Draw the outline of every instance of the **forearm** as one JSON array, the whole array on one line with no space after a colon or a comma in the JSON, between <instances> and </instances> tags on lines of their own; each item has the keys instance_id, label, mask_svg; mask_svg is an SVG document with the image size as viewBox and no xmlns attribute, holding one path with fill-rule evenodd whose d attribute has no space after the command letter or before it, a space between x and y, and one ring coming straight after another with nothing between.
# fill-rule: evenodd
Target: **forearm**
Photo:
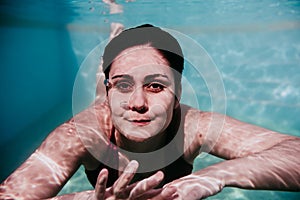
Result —
<instances>
[{"instance_id":1,"label":"forearm","mask_svg":"<svg viewBox=\"0 0 300 200\"><path fill-rule=\"evenodd\" d=\"M222 162L195 173L202 174L208 172L223 182L224 186L230 186L248 189L264 189L277 190L300 191L300 161L299 157L300 153L300 138L293 138L295 139L286 140L266 150L248 156L243 158L239 158Z\"/></svg>"},{"instance_id":2,"label":"forearm","mask_svg":"<svg viewBox=\"0 0 300 200\"><path fill-rule=\"evenodd\" d=\"M206 112L192 111L187 115L187 119L192 122L185 125L185 145L187 150L185 150L185 157L189 160L194 157L195 152L202 151L206 151L218 157L226 159L225 161L215 164L195 172L172 182L164 186L161 196L165 193L174 191L173 195L183 199L200 199L217 194L225 187L237 187L247 189L263 189L293 191L300 191L300 138L274 132L260 127L245 123L223 115Z\"/></svg>"},{"instance_id":3,"label":"forearm","mask_svg":"<svg viewBox=\"0 0 300 200\"><path fill-rule=\"evenodd\" d=\"M103 133L105 130L100 127L97 117L105 118L106 116L101 108L101 104L96 113L94 106L87 109L74 116L71 120L61 125L52 132L35 152L12 174L0 185L0 199L39 199L52 197L56 195L81 164L88 168L94 168L95 163L99 163L95 158L100 159L104 152L106 152L108 147L108 142L107 137ZM101 121L100 123L105 123L105 121Z\"/></svg>"},{"instance_id":4,"label":"forearm","mask_svg":"<svg viewBox=\"0 0 300 200\"><path fill-rule=\"evenodd\" d=\"M80 164L80 157L84 150L80 142L76 137L74 123L68 122L63 124L52 132L36 151L13 173L1 184L0 189L1 187L0 199L7 199L11 198L18 199L38 199L45 198L56 195L67 181L77 169Z\"/></svg>"}]
</instances>

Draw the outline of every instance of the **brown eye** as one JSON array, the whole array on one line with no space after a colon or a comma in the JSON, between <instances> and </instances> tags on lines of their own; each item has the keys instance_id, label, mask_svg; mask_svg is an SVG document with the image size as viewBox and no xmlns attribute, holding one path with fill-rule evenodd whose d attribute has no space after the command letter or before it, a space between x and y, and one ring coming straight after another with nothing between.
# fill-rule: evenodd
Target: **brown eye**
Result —
<instances>
[{"instance_id":1,"label":"brown eye","mask_svg":"<svg viewBox=\"0 0 300 200\"><path fill-rule=\"evenodd\" d=\"M165 86L159 83L151 83L146 86L146 90L151 92L155 93L162 92L160 91L164 90Z\"/></svg>"},{"instance_id":2,"label":"brown eye","mask_svg":"<svg viewBox=\"0 0 300 200\"><path fill-rule=\"evenodd\" d=\"M133 85L131 83L123 81L120 81L115 84L115 88L119 91L124 93L131 92L133 89Z\"/></svg>"}]
</instances>

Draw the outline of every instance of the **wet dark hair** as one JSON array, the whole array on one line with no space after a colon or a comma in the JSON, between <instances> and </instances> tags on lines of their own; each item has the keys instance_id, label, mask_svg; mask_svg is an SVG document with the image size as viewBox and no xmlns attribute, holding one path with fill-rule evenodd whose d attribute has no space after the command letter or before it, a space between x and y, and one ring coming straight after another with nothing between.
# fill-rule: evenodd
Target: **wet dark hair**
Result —
<instances>
[{"instance_id":1,"label":"wet dark hair","mask_svg":"<svg viewBox=\"0 0 300 200\"><path fill-rule=\"evenodd\" d=\"M109 77L109 73L111 65L116 57L124 50L131 47L135 46L148 44L152 47L158 50L169 63L171 68L175 70L174 74L175 80L175 87L178 89L181 84L181 77L183 70L184 66L184 62L182 50L178 42L172 35L165 31L161 29L150 24L145 24L132 28L127 29L123 31L117 36L110 41L105 48L103 56L103 71L107 80Z\"/></svg>"}]
</instances>

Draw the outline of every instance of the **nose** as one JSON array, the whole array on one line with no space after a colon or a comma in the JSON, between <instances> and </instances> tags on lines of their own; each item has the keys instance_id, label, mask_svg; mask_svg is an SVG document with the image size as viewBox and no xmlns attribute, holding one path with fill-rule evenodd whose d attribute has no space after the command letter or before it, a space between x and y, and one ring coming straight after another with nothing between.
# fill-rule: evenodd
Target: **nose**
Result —
<instances>
[{"instance_id":1,"label":"nose","mask_svg":"<svg viewBox=\"0 0 300 200\"><path fill-rule=\"evenodd\" d=\"M143 87L139 87L135 89L135 90L132 94L129 100L129 109L133 111L139 112L140 113L144 113L148 111L148 104L146 95L143 89Z\"/></svg>"}]
</instances>

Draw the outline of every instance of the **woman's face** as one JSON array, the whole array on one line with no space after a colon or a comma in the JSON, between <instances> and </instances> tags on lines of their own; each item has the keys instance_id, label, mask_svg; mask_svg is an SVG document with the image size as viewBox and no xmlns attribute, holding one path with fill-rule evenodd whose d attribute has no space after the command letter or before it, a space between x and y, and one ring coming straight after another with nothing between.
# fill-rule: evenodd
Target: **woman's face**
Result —
<instances>
[{"instance_id":1,"label":"woman's face","mask_svg":"<svg viewBox=\"0 0 300 200\"><path fill-rule=\"evenodd\" d=\"M113 61L109 74L109 81L111 86L108 92L108 98L110 107L112 114L112 121L117 130L127 138L136 141L143 141L156 135L163 132L167 127L171 121L175 104L175 81L172 69L169 66L168 62L155 48L146 45L129 48L120 53L118 57Z\"/></svg>"}]
</instances>

